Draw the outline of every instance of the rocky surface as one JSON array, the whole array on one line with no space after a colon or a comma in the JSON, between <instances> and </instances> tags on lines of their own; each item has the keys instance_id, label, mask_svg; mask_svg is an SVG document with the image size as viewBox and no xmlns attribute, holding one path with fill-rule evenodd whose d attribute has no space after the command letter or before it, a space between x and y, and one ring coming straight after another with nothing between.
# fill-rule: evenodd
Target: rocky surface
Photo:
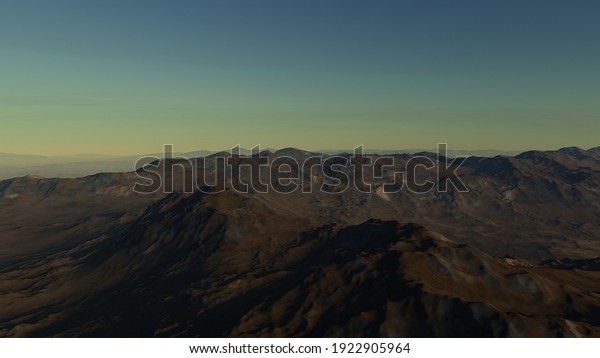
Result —
<instances>
[{"instance_id":1,"label":"rocky surface","mask_svg":"<svg viewBox=\"0 0 600 358\"><path fill-rule=\"evenodd\" d=\"M469 158L458 172L470 191L418 194L403 190L397 193L384 193L376 180L368 179L377 189L370 193L348 190L338 193L238 193L230 188L218 193L182 193L185 173L175 172L175 193L136 194L131 190L139 177L134 173L101 174L77 179L49 179L31 176L0 181L0 336L133 337L174 336L254 337L259 336L409 336L440 337L509 336L513 337L600 336L600 272L597 265L600 252L600 161L596 149L565 148L554 152L527 152L515 157ZM283 154L303 161L313 153L288 148L279 153L263 153L272 159ZM214 170L214 155L190 169L198 172ZM395 156L400 167L412 157L404 154ZM309 178L320 184L325 180L319 171ZM384 175L394 175L391 167Z\"/></svg>"}]
</instances>

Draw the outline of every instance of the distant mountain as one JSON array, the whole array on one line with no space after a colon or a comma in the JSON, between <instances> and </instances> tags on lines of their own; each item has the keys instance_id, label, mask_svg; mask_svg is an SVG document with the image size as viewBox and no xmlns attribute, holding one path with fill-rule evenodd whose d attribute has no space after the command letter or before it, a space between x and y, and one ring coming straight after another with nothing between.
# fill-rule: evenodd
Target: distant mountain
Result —
<instances>
[{"instance_id":1,"label":"distant mountain","mask_svg":"<svg viewBox=\"0 0 600 358\"><path fill-rule=\"evenodd\" d=\"M503 156L515 156L523 151L505 151L489 149L490 150L455 150L449 149L447 154L451 157L473 156L486 157L492 157L500 155ZM393 154L402 154L431 153L437 153L437 148L427 149L403 149L395 150L373 149L365 148L363 153L372 154L388 155ZM334 154L342 152L353 153L353 149L340 150L329 149L316 151L320 153Z\"/></svg>"},{"instance_id":2,"label":"distant mountain","mask_svg":"<svg viewBox=\"0 0 600 358\"><path fill-rule=\"evenodd\" d=\"M99 161L67 162L63 163L47 164L41 165L6 167L0 167L0 180L30 175L54 178L75 178L103 172L123 172L135 170L136 162L138 168L152 161L150 160L143 160L138 163L137 158L123 160Z\"/></svg>"},{"instance_id":3,"label":"distant mountain","mask_svg":"<svg viewBox=\"0 0 600 358\"><path fill-rule=\"evenodd\" d=\"M595 148L590 148L588 151L596 155L599 155L600 157L600 147L593 147Z\"/></svg>"},{"instance_id":4,"label":"distant mountain","mask_svg":"<svg viewBox=\"0 0 600 358\"><path fill-rule=\"evenodd\" d=\"M30 155L24 154L0 153L0 167L7 167L11 166L16 167L22 167L34 165L35 166L52 164L80 162L88 162L122 160L129 157L109 155L95 154L81 154L77 155L55 156Z\"/></svg>"},{"instance_id":5,"label":"distant mountain","mask_svg":"<svg viewBox=\"0 0 600 358\"><path fill-rule=\"evenodd\" d=\"M35 155L29 155L6 153L0 153L0 167L17 166L27 166L42 165L47 163L51 159L43 156Z\"/></svg>"},{"instance_id":6,"label":"distant mountain","mask_svg":"<svg viewBox=\"0 0 600 358\"><path fill-rule=\"evenodd\" d=\"M29 175L34 175L47 177L70 178L80 177L94 174L102 172L121 172L133 170L137 162L139 167L152 161L147 159L139 161L142 158L150 157L157 158L163 158L165 153L156 153L126 156L120 156L96 154L87 154L63 156L47 156L0 153L0 180ZM200 150L188 152L177 152L173 153L173 157L193 158L209 156L215 153L214 151ZM239 152L243 155L248 155L252 154L251 150L241 148Z\"/></svg>"},{"instance_id":7,"label":"distant mountain","mask_svg":"<svg viewBox=\"0 0 600 358\"><path fill-rule=\"evenodd\" d=\"M293 148L285 148L283 149L277 150L273 155L276 157L280 157L284 156L293 158L295 159L302 160L312 156L319 155L318 153L311 152L299 149Z\"/></svg>"},{"instance_id":8,"label":"distant mountain","mask_svg":"<svg viewBox=\"0 0 600 358\"><path fill-rule=\"evenodd\" d=\"M591 151L565 149L556 151L540 152L526 152L514 157L470 157L457 172L469 189L469 193L456 192L452 186L447 193L439 193L434 190L426 194L415 194L405 189L395 194L383 194L374 190L371 194L363 194L351 188L333 202L330 194L318 192L308 195L288 194L285 201L294 202L301 208L310 208L320 204L330 208L320 214L318 210L307 214L320 222L325 218L349 224L355 224L373 217L394 221L399 217L409 218L461 242L468 243L496 255L515 254L530 259L539 260L557 257L585 258L595 253L600 257L600 247L595 239L600 233L598 214L600 210L600 194L597 190L600 185L600 162ZM315 153L289 148L275 153L270 153L271 159L283 155L292 155L301 161ZM395 155L397 167L385 169L384 177L389 178L411 158L409 154ZM204 166L195 169L214 174L215 161L207 161ZM324 179L323 173L318 171L312 174L315 187L319 188ZM13 191L7 190L4 195L26 195L26 189ZM129 181L118 190L131 191L133 184ZM182 181L179 177L174 180L176 187L181 189ZM267 184L271 179L267 173L261 180ZM53 200L51 196L40 198L36 200ZM68 181L76 187L79 180ZM373 184L377 189L383 178ZM43 173L33 171L33 175L43 176ZM577 248L587 247L588 253ZM432 160L437 160L436 155L431 155ZM122 166L129 167L125 161ZM49 188L50 195L55 192ZM266 197L278 197L274 194Z\"/></svg>"},{"instance_id":9,"label":"distant mountain","mask_svg":"<svg viewBox=\"0 0 600 358\"><path fill-rule=\"evenodd\" d=\"M87 154L64 156L49 156L0 153L0 180L27 175L37 175L47 177L53 177L70 178L91 175L101 172L119 172L132 170L135 164L140 158L147 157L163 158L164 153L156 153L127 156L120 156L96 154ZM286 148L278 150L266 148L262 150L261 155L289 156L298 159L304 159L311 155L349 153L353 153L353 150L321 150L313 152L294 148ZM452 157L475 156L479 157L514 156L522 153L517 151L480 150L448 150L448 156ZM437 149L377 150L366 149L364 153L384 155L436 153ZM217 153L230 153L230 149L221 152L204 150L172 153L175 157L192 158L212 156ZM251 149L240 148L240 154L248 156L253 154ZM588 153L593 153L600 157L600 147L590 149ZM139 164L143 165L151 161L146 160Z\"/></svg>"}]
</instances>

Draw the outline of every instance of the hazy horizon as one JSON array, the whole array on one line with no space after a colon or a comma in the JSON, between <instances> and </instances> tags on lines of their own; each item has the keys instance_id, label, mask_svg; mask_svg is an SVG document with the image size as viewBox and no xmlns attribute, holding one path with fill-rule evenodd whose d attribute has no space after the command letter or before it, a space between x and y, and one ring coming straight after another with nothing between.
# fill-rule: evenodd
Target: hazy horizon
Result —
<instances>
[{"instance_id":1,"label":"hazy horizon","mask_svg":"<svg viewBox=\"0 0 600 358\"><path fill-rule=\"evenodd\" d=\"M121 1L87 2L63 1L6 1L0 14L0 39L3 45L0 61L0 123L2 130L0 152L46 155L97 153L105 155L130 155L159 152L165 142L174 144L177 151L221 150L239 143L246 148L258 144L272 148L294 147L311 150L352 148L363 143L366 148L434 148L437 143L447 143L453 149L514 151L578 146L585 149L600 145L597 138L600 131L600 48L596 44L600 31L600 3L587 1L419 2L389 1L367 2L359 1L303 2L255 1L197 2Z\"/></svg>"},{"instance_id":2,"label":"hazy horizon","mask_svg":"<svg viewBox=\"0 0 600 358\"><path fill-rule=\"evenodd\" d=\"M163 151L156 150L151 152L137 152L116 154L104 153L71 153L67 154L61 153L55 154L33 153L20 153L0 151L0 155L8 155L55 158L91 158L96 157L100 158L104 157L109 158L126 158L138 156L159 154ZM448 151L453 152L471 152L475 153L480 152L519 153L530 151L556 151L564 148L573 147L577 147L584 150L594 149L600 147L599 145L592 147L588 147L568 146L552 148L533 148L513 150L503 150L492 148L469 149L448 147ZM265 150L276 151L290 148L317 153L334 153L351 152L355 148L329 148L309 149L301 147L288 146L279 148L267 147L260 145L261 152ZM402 153L408 151L412 153L416 151L437 151L436 147L408 148L375 148L363 147L364 153L372 153L379 151L388 153L395 152ZM224 147L213 149L199 148L188 150L182 150L175 148L174 154L181 154L197 152L213 152L230 151L233 146L228 148ZM253 146L244 147L240 147L242 151L248 151L252 150Z\"/></svg>"}]
</instances>

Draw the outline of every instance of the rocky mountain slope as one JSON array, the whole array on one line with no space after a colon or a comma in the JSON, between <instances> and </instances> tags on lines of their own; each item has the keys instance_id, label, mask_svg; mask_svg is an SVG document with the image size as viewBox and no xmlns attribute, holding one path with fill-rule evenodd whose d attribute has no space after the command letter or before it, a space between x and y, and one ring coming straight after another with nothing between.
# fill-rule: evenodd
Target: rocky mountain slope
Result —
<instances>
[{"instance_id":1,"label":"rocky mountain slope","mask_svg":"<svg viewBox=\"0 0 600 358\"><path fill-rule=\"evenodd\" d=\"M218 193L181 193L190 171L212 172L216 158L199 161L187 172L175 171L175 193L136 194L131 189L140 178L134 173L102 174L76 179L16 178L0 182L0 336L88 336L133 337L172 336L384 336L510 336L515 337L600 336L600 273L597 262L600 255L600 158L596 151L567 148L554 152L527 152L515 157L469 158L457 173L471 191L417 194L405 190L395 193L346 191L338 193L239 193L231 188ZM287 149L284 154L306 160L312 153ZM326 180L318 170L310 179L319 184ZM396 155L399 168L412 157ZM283 154L268 152L272 159ZM394 167L384 173L393 176ZM375 178L366 178L378 187Z\"/></svg>"}]
</instances>

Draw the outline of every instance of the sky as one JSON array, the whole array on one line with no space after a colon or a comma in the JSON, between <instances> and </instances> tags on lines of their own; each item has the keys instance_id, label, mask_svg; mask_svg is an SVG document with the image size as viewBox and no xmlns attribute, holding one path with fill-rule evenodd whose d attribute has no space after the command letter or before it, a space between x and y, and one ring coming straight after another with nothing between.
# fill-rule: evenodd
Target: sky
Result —
<instances>
[{"instance_id":1,"label":"sky","mask_svg":"<svg viewBox=\"0 0 600 358\"><path fill-rule=\"evenodd\" d=\"M0 152L53 155L95 153L123 155L160 152L164 144L174 144L176 151L219 150L235 146L280 148L292 146L309 150L364 147L375 149L432 148L444 142L452 149L497 149L502 150L555 149L566 146L592 147L600 145L600 1L509 0L317 1L239 0L199 1L169 0L39 1L3 0L0 12Z\"/></svg>"}]
</instances>

